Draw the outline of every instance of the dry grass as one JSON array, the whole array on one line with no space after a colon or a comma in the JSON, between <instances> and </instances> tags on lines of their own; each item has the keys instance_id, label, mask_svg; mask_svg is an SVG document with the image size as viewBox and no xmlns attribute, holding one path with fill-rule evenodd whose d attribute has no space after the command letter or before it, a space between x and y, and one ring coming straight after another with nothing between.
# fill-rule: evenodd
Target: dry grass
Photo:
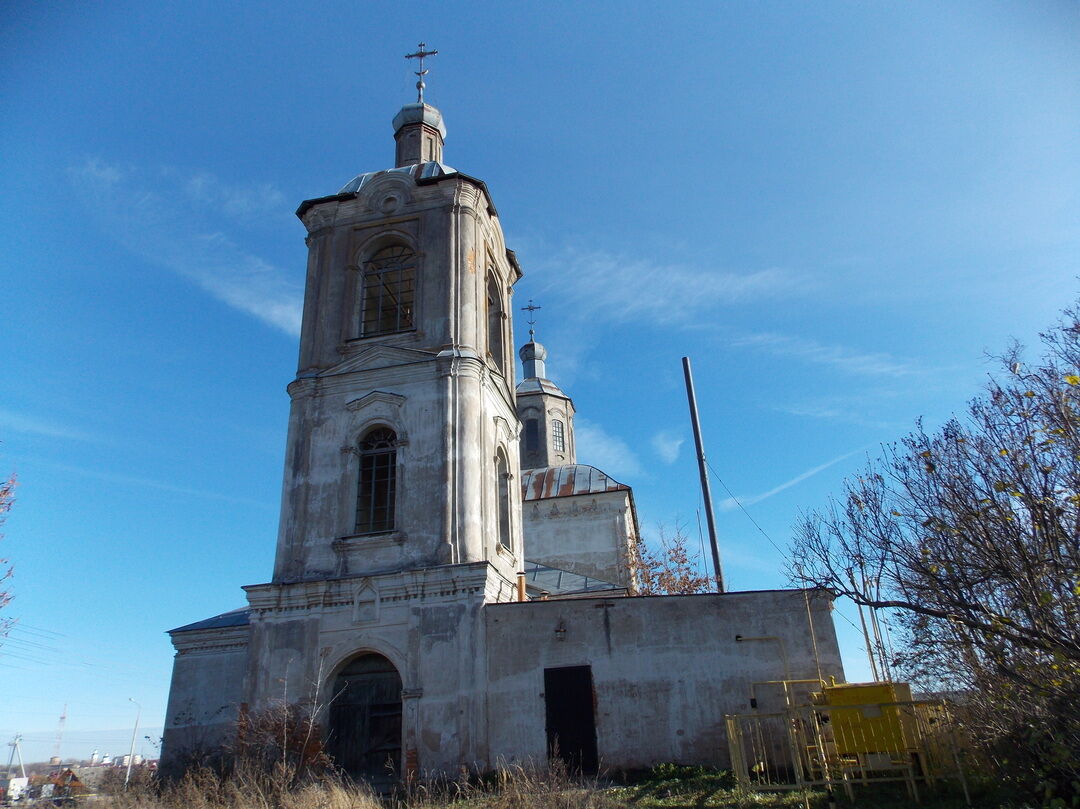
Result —
<instances>
[{"instance_id":1,"label":"dry grass","mask_svg":"<svg viewBox=\"0 0 1080 809\"><path fill-rule=\"evenodd\" d=\"M823 809L830 804L825 793L743 793L733 788L730 775L693 768L673 768L657 768L635 784L623 785L571 778L563 769L531 769L515 766L503 767L481 780L464 773L456 780L445 779L415 784L390 796L379 796L366 785L353 783L334 775L299 778L280 767L271 772L249 770L222 777L209 770L192 771L175 783L139 786L92 802L98 809L617 809L621 807L644 809ZM857 803L889 809L911 806L902 790L895 795L875 792L873 803ZM957 797L938 796L923 803L924 809L962 809L964 802ZM977 800L976 805L987 807L1015 806L1007 802ZM850 805L839 795L840 806Z\"/></svg>"}]
</instances>

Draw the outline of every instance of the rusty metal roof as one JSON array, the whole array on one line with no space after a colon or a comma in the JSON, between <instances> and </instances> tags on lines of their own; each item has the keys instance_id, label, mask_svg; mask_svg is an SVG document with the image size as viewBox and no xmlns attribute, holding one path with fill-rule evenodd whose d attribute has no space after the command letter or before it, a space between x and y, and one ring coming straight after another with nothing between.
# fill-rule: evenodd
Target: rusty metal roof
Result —
<instances>
[{"instance_id":1,"label":"rusty metal roof","mask_svg":"<svg viewBox=\"0 0 1080 809\"><path fill-rule=\"evenodd\" d=\"M595 467L580 464L552 467L545 467L523 471L522 478L523 499L526 501L616 491L630 491L630 487L616 481Z\"/></svg>"}]
</instances>

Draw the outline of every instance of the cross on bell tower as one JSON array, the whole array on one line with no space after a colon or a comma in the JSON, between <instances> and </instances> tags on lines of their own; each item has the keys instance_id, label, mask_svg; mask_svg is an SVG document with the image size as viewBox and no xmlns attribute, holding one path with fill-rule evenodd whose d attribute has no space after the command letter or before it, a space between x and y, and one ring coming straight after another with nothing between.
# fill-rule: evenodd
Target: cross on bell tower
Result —
<instances>
[{"instance_id":1,"label":"cross on bell tower","mask_svg":"<svg viewBox=\"0 0 1080 809\"><path fill-rule=\"evenodd\" d=\"M530 299L528 305L524 307L520 310L529 312L529 320L527 321L530 327L529 331L530 341L534 340L535 334L535 324L536 322L534 313L543 307L534 304L532 299Z\"/></svg>"},{"instance_id":2,"label":"cross on bell tower","mask_svg":"<svg viewBox=\"0 0 1080 809\"><path fill-rule=\"evenodd\" d=\"M396 154L396 166L401 167L431 162L441 163L446 130L440 111L424 101L425 77L429 71L424 67L424 58L438 54L436 49L428 50L425 42L420 42L416 52L405 55L405 59L417 59L419 70L413 72L417 77L417 103L403 106L395 118L393 123L397 145Z\"/></svg>"},{"instance_id":3,"label":"cross on bell tower","mask_svg":"<svg viewBox=\"0 0 1080 809\"><path fill-rule=\"evenodd\" d=\"M424 104L423 93L426 85L423 79L428 72L424 67L424 57L438 55L438 50L426 51L426 43L420 41L417 52L405 56L406 59L418 58L419 62L419 70L414 73L418 78L416 85L418 93L417 103Z\"/></svg>"}]
</instances>

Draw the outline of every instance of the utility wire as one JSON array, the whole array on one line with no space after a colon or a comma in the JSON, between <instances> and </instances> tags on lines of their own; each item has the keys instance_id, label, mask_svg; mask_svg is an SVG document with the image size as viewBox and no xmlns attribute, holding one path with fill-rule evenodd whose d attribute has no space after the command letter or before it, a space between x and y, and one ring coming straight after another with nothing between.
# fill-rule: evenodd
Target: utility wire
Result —
<instances>
[{"instance_id":1,"label":"utility wire","mask_svg":"<svg viewBox=\"0 0 1080 809\"><path fill-rule=\"evenodd\" d=\"M780 548L777 544L752 516L737 497L732 492L716 471L706 459L706 465L709 470L717 480L730 498L739 508L755 527L782 556L787 556L787 552ZM838 611L833 612L838 615L852 627L857 632L861 632L858 626L844 614Z\"/></svg>"},{"instance_id":2,"label":"utility wire","mask_svg":"<svg viewBox=\"0 0 1080 809\"><path fill-rule=\"evenodd\" d=\"M706 460L706 465L709 470L716 478L730 498L740 509L755 527L780 554L785 557L789 554L779 546L751 515L739 500L732 492L713 467Z\"/></svg>"}]
</instances>

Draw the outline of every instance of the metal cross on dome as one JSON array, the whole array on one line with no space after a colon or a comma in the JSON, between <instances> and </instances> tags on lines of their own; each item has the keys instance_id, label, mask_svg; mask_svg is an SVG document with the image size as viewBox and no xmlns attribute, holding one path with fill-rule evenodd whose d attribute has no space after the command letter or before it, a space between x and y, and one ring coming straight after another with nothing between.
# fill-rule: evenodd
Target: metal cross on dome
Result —
<instances>
[{"instance_id":1,"label":"metal cross on dome","mask_svg":"<svg viewBox=\"0 0 1080 809\"><path fill-rule=\"evenodd\" d=\"M534 312L542 308L540 305L534 305L532 298L531 300L530 298L528 306L522 307L521 311L528 311L530 314L530 319L527 321L530 326L529 334L531 342L533 340L535 332L535 319Z\"/></svg>"},{"instance_id":2,"label":"metal cross on dome","mask_svg":"<svg viewBox=\"0 0 1080 809\"><path fill-rule=\"evenodd\" d=\"M430 56L438 54L438 50L426 50L426 43L420 42L418 45L418 51L414 53L405 55L405 58L410 59L417 58L419 61L419 70L414 73L419 77L416 86L418 93L418 103L423 104L423 92L426 85L423 79L428 72L424 67L424 58Z\"/></svg>"}]
</instances>

